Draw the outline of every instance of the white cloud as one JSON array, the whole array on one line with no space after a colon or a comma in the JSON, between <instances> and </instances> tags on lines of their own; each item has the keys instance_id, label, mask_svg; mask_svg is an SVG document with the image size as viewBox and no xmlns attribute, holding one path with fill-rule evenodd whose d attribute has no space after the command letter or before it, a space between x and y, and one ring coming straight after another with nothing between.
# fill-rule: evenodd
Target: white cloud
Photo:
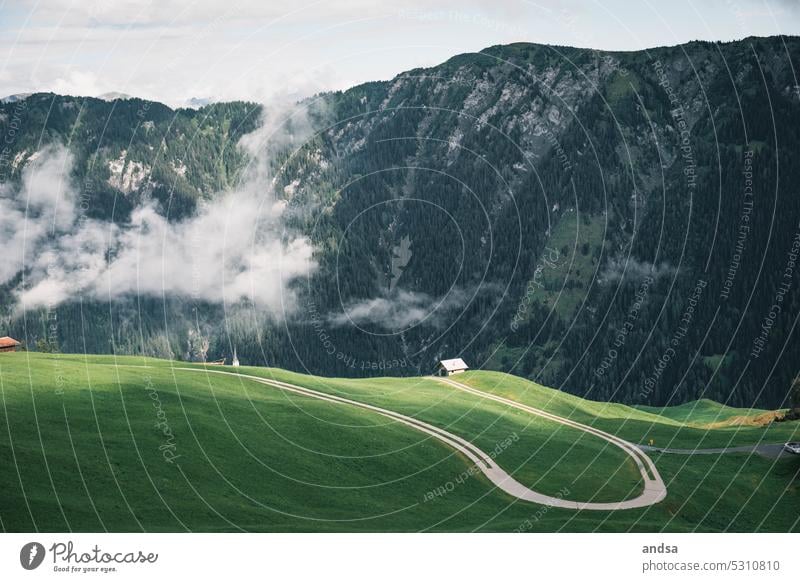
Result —
<instances>
[{"instance_id":1,"label":"white cloud","mask_svg":"<svg viewBox=\"0 0 800 582\"><path fill-rule=\"evenodd\" d=\"M329 316L329 321L336 326L354 325L359 326L368 325L375 326L387 331L398 333L417 325L439 327L452 320L458 311L466 305L475 292L471 292L458 288L453 288L444 296L435 298L423 293L397 289L383 296L354 302L344 306L342 312Z\"/></svg>"},{"instance_id":2,"label":"white cloud","mask_svg":"<svg viewBox=\"0 0 800 582\"><path fill-rule=\"evenodd\" d=\"M58 236L73 223L75 212L75 196L69 184L68 174L72 166L72 158L67 150L59 146L51 146L31 156L22 174L21 187L17 192L10 183L0 184L0 246L3 250L3 259L0 263L0 284L7 283L19 273L30 257L34 257L47 237Z\"/></svg>"},{"instance_id":3,"label":"white cloud","mask_svg":"<svg viewBox=\"0 0 800 582\"><path fill-rule=\"evenodd\" d=\"M51 83L52 91L58 94L90 96L96 96L106 92L102 86L98 81L97 76L92 72L72 69L66 72L65 77L58 77Z\"/></svg>"},{"instance_id":4,"label":"white cloud","mask_svg":"<svg viewBox=\"0 0 800 582\"><path fill-rule=\"evenodd\" d=\"M80 217L75 191L67 186L72 157L62 147L46 149L36 162L25 168L22 188L14 195L6 185L0 204L0 242L14 260L2 262L1 281L6 282L22 271L25 275L24 284L16 290L21 310L48 305L52 306L82 296L110 300L127 295L176 296L217 303L236 304L244 300L277 316L294 307L294 296L287 286L292 279L310 273L314 267L310 240L284 231L281 219L284 206L273 198L269 170L269 156L288 139L283 122L290 114L270 106L271 115L259 130L243 141L254 160L249 173L240 188L219 195L199 209L196 215L181 222L170 222L149 202L134 209L129 224L119 225ZM309 126L302 113L294 116L293 132L305 131Z\"/></svg>"},{"instance_id":5,"label":"white cloud","mask_svg":"<svg viewBox=\"0 0 800 582\"><path fill-rule=\"evenodd\" d=\"M606 281L616 281L624 278L626 281L639 281L648 277L655 279L665 276L671 276L675 274L676 270L665 262L658 265L645 261L641 261L633 257L628 257L624 259L619 258L611 259L606 266L601 275L601 280Z\"/></svg>"}]
</instances>

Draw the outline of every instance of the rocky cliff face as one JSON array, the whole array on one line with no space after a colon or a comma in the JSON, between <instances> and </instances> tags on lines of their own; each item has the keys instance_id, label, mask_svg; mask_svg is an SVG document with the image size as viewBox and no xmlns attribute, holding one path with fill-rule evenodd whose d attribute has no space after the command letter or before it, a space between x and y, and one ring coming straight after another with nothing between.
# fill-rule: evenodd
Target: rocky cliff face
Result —
<instances>
[{"instance_id":1,"label":"rocky cliff face","mask_svg":"<svg viewBox=\"0 0 800 582\"><path fill-rule=\"evenodd\" d=\"M202 303L187 311L186 302L145 298L144 344L109 330L119 304L98 327L96 349L147 350L148 338L173 334L174 353L185 352L186 331L165 330L163 316L210 338L209 357L228 355L235 344L243 361L342 375L427 374L439 356L464 356L472 366L503 369L590 397L656 405L706 396L735 404L781 405L794 374L797 271L794 267L800 210L796 190L800 94L793 64L800 55L798 38L769 38L725 44L699 43L632 53L612 53L524 44L497 47L339 93L322 95L299 105L286 125L295 138L270 151L264 195L281 208L283 228L312 242L314 266L289 283L293 305L276 314ZM243 104L145 119L158 137L175 117L185 129L168 131L167 157L145 153L162 142L91 138L86 152L103 152L101 163L79 167L78 173L100 172L102 201L154 196L168 206L181 199L175 219L194 213L196 202L235 183L248 158L232 144L252 130L259 111ZM62 141L78 123L74 115L47 133ZM132 101L94 115L114 120ZM120 132L136 121L129 110L117 121ZM5 132L17 103L3 104ZM66 331L60 342L70 350L80 345ZM166 182L178 185L174 192L157 193ZM19 142L11 159L30 146ZM299 116L309 123L306 132L298 129Z\"/></svg>"}]
</instances>

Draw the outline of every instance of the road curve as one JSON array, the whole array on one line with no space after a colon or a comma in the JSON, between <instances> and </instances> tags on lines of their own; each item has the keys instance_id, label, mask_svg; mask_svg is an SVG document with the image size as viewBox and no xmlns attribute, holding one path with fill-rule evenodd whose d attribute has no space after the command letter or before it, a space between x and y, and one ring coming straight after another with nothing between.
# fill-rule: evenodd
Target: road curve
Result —
<instances>
[{"instance_id":1,"label":"road curve","mask_svg":"<svg viewBox=\"0 0 800 582\"><path fill-rule=\"evenodd\" d=\"M250 375L203 368L173 368L174 370L220 374L248 379L271 387L336 404L348 405L364 409L389 418L433 437L466 456L498 488L516 498L542 505L578 510L617 510L643 507L657 503L665 497L666 489L652 462L633 445L614 436L560 417L495 397L442 378L436 378L457 388L502 401L522 409L595 434L621 447L632 456L640 468L646 484L643 494L634 499L624 501L604 503L570 501L536 492L518 482L494 462L491 456L470 442L447 431L414 418L364 403L275 380ZM646 462L655 476L653 480L649 479L642 460L637 456L637 452Z\"/></svg>"},{"instance_id":2,"label":"road curve","mask_svg":"<svg viewBox=\"0 0 800 582\"><path fill-rule=\"evenodd\" d=\"M636 445L609 433L581 423L505 398L475 389L450 378L434 377L437 381L479 397L502 403L512 407L588 433L603 439L620 448L634 460L645 483L644 491L636 498L618 502L601 503L553 500L559 503L545 503L552 506L576 509L603 510L613 510L639 508L657 504L666 497L667 489L652 460ZM521 499L542 503L536 499L542 495L530 490L512 479L513 483L506 483L507 486L499 485L505 491Z\"/></svg>"}]
</instances>

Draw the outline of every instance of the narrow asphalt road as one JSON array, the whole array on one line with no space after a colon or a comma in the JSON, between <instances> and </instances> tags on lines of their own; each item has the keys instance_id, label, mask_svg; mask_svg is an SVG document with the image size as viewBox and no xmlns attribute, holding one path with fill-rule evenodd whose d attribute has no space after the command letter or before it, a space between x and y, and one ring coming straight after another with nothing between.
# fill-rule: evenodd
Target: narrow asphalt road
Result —
<instances>
[{"instance_id":1,"label":"narrow asphalt road","mask_svg":"<svg viewBox=\"0 0 800 582\"><path fill-rule=\"evenodd\" d=\"M502 401L516 407L567 425L579 428L606 440L622 448L635 460L645 481L645 491L635 499L609 503L571 501L536 492L517 481L494 462L491 456L470 442L454 434L414 418L367 404L283 382L250 375L214 370L191 368L173 368L177 370L221 374L247 379L267 386L332 403L358 407L392 419L435 438L466 456L496 487L518 499L543 505L576 510L617 510L644 507L657 503L666 497L666 488L653 463L634 445L603 432L548 413L483 393L443 378L437 378L453 387L471 392L479 396ZM650 478L648 468L654 477Z\"/></svg>"},{"instance_id":2,"label":"narrow asphalt road","mask_svg":"<svg viewBox=\"0 0 800 582\"><path fill-rule=\"evenodd\" d=\"M777 458L783 456L789 456L790 453L784 451L784 443L777 444L762 444L715 448L697 449L688 449L666 448L644 445L639 445L642 450L669 454L688 455L706 455L736 453L755 453L770 458Z\"/></svg>"},{"instance_id":3,"label":"narrow asphalt road","mask_svg":"<svg viewBox=\"0 0 800 582\"><path fill-rule=\"evenodd\" d=\"M604 431L511 400L475 389L447 377L435 377L435 379L449 386L477 396L505 404L512 407L583 431L603 439L620 448L634 460L645 484L643 492L636 498L619 502L603 503L556 500L560 503L546 503L555 506L575 509L614 510L646 507L660 502L666 497L667 489L653 462L638 446ZM541 503L532 498L531 493L535 496L540 495L514 481L501 486L504 490L520 498Z\"/></svg>"}]
</instances>

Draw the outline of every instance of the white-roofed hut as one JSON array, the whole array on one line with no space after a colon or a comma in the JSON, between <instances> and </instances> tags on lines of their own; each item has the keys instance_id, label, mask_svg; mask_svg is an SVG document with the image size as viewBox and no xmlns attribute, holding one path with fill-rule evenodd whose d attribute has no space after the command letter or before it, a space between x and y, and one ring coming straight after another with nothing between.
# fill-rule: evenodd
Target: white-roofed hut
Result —
<instances>
[{"instance_id":1,"label":"white-roofed hut","mask_svg":"<svg viewBox=\"0 0 800 582\"><path fill-rule=\"evenodd\" d=\"M469 368L462 358L456 358L454 359L440 360L437 365L436 370L436 375L441 376L449 376L461 373L469 369Z\"/></svg>"}]
</instances>

